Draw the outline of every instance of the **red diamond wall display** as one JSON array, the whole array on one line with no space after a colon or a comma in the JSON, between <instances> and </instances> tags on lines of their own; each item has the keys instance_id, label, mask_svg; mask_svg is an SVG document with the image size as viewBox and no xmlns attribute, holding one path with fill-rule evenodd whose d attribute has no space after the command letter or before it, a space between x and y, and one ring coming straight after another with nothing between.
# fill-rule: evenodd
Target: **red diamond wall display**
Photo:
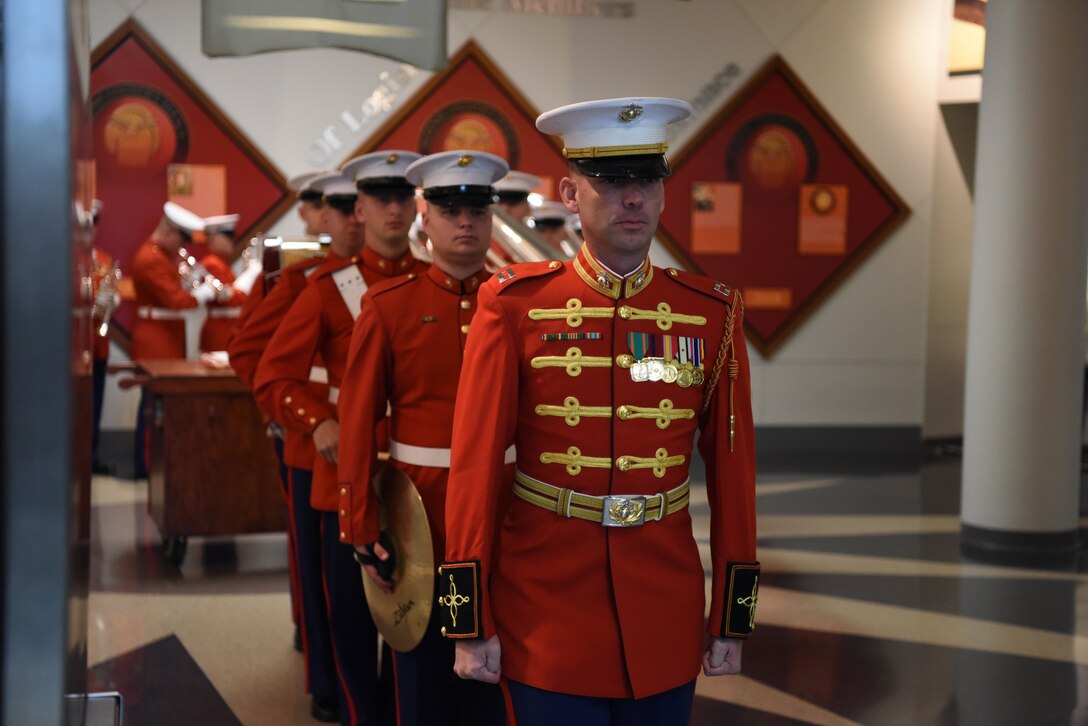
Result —
<instances>
[{"instance_id":1,"label":"red diamond wall display","mask_svg":"<svg viewBox=\"0 0 1088 726\"><path fill-rule=\"evenodd\" d=\"M763 355L770 357L836 287L910 215L908 207L780 57L774 56L672 160L672 174L665 182L666 208L660 220L659 235L686 266L742 290L747 337Z\"/></svg>"}]
</instances>

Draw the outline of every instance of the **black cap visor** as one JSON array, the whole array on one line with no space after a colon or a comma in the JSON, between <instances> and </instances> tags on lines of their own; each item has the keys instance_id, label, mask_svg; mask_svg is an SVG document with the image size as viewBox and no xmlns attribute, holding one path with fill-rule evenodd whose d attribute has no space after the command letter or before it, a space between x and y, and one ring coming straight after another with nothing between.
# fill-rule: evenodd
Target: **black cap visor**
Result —
<instances>
[{"instance_id":1,"label":"black cap visor","mask_svg":"<svg viewBox=\"0 0 1088 726\"><path fill-rule=\"evenodd\" d=\"M671 170L667 160L662 154L645 155L605 157L570 160L584 176L633 179L659 179L669 176Z\"/></svg>"},{"instance_id":2,"label":"black cap visor","mask_svg":"<svg viewBox=\"0 0 1088 726\"><path fill-rule=\"evenodd\" d=\"M360 180L356 182L356 188L363 194L379 197L392 196L408 197L415 195L415 187L403 177L373 177Z\"/></svg>"},{"instance_id":3,"label":"black cap visor","mask_svg":"<svg viewBox=\"0 0 1088 726\"><path fill-rule=\"evenodd\" d=\"M429 202L439 206L450 207L464 206L473 207L486 207L496 202L498 196L492 186L472 185L458 185L454 186L431 187L424 190L424 198Z\"/></svg>"},{"instance_id":4,"label":"black cap visor","mask_svg":"<svg viewBox=\"0 0 1088 726\"><path fill-rule=\"evenodd\" d=\"M557 229L565 225L565 220L557 218L533 218L534 227L538 229Z\"/></svg>"},{"instance_id":5,"label":"black cap visor","mask_svg":"<svg viewBox=\"0 0 1088 726\"><path fill-rule=\"evenodd\" d=\"M525 191L511 191L497 190L498 202L513 204L527 201L529 192Z\"/></svg>"},{"instance_id":6,"label":"black cap visor","mask_svg":"<svg viewBox=\"0 0 1088 726\"><path fill-rule=\"evenodd\" d=\"M323 197L322 193L315 190L305 189L298 192L297 196L300 201L320 202Z\"/></svg>"}]
</instances>

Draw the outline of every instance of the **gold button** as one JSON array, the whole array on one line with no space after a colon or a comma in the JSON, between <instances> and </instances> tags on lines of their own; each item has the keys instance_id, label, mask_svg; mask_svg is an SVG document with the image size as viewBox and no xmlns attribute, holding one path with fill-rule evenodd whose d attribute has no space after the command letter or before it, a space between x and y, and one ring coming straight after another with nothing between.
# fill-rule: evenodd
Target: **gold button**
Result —
<instances>
[{"instance_id":1,"label":"gold button","mask_svg":"<svg viewBox=\"0 0 1088 726\"><path fill-rule=\"evenodd\" d=\"M447 278L445 281L445 285L450 288L452 287L453 283L451 279Z\"/></svg>"},{"instance_id":2,"label":"gold button","mask_svg":"<svg viewBox=\"0 0 1088 726\"><path fill-rule=\"evenodd\" d=\"M317 423L317 419L315 417L311 417L308 422L312 425L316 424Z\"/></svg>"},{"instance_id":3,"label":"gold button","mask_svg":"<svg viewBox=\"0 0 1088 726\"><path fill-rule=\"evenodd\" d=\"M344 488L342 487L340 491L341 496L346 496L347 492L346 488Z\"/></svg>"},{"instance_id":4,"label":"gold button","mask_svg":"<svg viewBox=\"0 0 1088 726\"><path fill-rule=\"evenodd\" d=\"M668 268L668 273L672 276L676 277L678 275L678 271L677 270L673 268Z\"/></svg>"},{"instance_id":5,"label":"gold button","mask_svg":"<svg viewBox=\"0 0 1088 726\"><path fill-rule=\"evenodd\" d=\"M340 515L340 517L346 517L346 511L342 509L339 513Z\"/></svg>"},{"instance_id":6,"label":"gold button","mask_svg":"<svg viewBox=\"0 0 1088 726\"><path fill-rule=\"evenodd\" d=\"M297 408L297 413L299 416L303 416L305 414L305 410L303 408L299 408L298 410Z\"/></svg>"},{"instance_id":7,"label":"gold button","mask_svg":"<svg viewBox=\"0 0 1088 726\"><path fill-rule=\"evenodd\" d=\"M470 326L467 324L465 324L460 327L462 333L467 335Z\"/></svg>"},{"instance_id":8,"label":"gold button","mask_svg":"<svg viewBox=\"0 0 1088 726\"><path fill-rule=\"evenodd\" d=\"M384 270L386 266L386 262L384 260L380 260L382 261L379 261L379 267Z\"/></svg>"},{"instance_id":9,"label":"gold button","mask_svg":"<svg viewBox=\"0 0 1088 726\"><path fill-rule=\"evenodd\" d=\"M440 633L444 636L446 635L446 629L443 625L440 629Z\"/></svg>"},{"instance_id":10,"label":"gold button","mask_svg":"<svg viewBox=\"0 0 1088 726\"><path fill-rule=\"evenodd\" d=\"M460 306L462 309L466 309L466 310L471 308L471 301L467 299L462 299L460 302Z\"/></svg>"},{"instance_id":11,"label":"gold button","mask_svg":"<svg viewBox=\"0 0 1088 726\"><path fill-rule=\"evenodd\" d=\"M292 397L290 396L286 396L285 399L285 404L289 404L292 403Z\"/></svg>"},{"instance_id":12,"label":"gold button","mask_svg":"<svg viewBox=\"0 0 1088 726\"><path fill-rule=\"evenodd\" d=\"M548 266L550 269L554 269L560 266L559 262L554 260L550 262Z\"/></svg>"},{"instance_id":13,"label":"gold button","mask_svg":"<svg viewBox=\"0 0 1088 726\"><path fill-rule=\"evenodd\" d=\"M634 363L634 357L630 354L625 353L617 356L615 361L620 368L629 369Z\"/></svg>"},{"instance_id":14,"label":"gold button","mask_svg":"<svg viewBox=\"0 0 1088 726\"><path fill-rule=\"evenodd\" d=\"M631 318L631 310L628 306L624 305L619 308L618 313L621 318L626 320Z\"/></svg>"},{"instance_id":15,"label":"gold button","mask_svg":"<svg viewBox=\"0 0 1088 726\"><path fill-rule=\"evenodd\" d=\"M622 420L627 420L630 414L630 408L626 405L622 405L617 408L617 416Z\"/></svg>"},{"instance_id":16,"label":"gold button","mask_svg":"<svg viewBox=\"0 0 1088 726\"><path fill-rule=\"evenodd\" d=\"M438 574L441 575L443 574L443 567L441 566L439 566L437 570Z\"/></svg>"},{"instance_id":17,"label":"gold button","mask_svg":"<svg viewBox=\"0 0 1088 726\"><path fill-rule=\"evenodd\" d=\"M616 461L616 465L618 469L622 472L626 472L630 469L631 465L629 458L625 456L620 456Z\"/></svg>"},{"instance_id":18,"label":"gold button","mask_svg":"<svg viewBox=\"0 0 1088 726\"><path fill-rule=\"evenodd\" d=\"M359 258L357 257L359 256L354 256L351 258L351 262L353 263L357 263Z\"/></svg>"},{"instance_id":19,"label":"gold button","mask_svg":"<svg viewBox=\"0 0 1088 726\"><path fill-rule=\"evenodd\" d=\"M346 535L344 532L340 532L340 539L342 540L346 540Z\"/></svg>"},{"instance_id":20,"label":"gold button","mask_svg":"<svg viewBox=\"0 0 1088 726\"><path fill-rule=\"evenodd\" d=\"M415 273L409 273L407 277L408 277L409 280L415 279L416 276Z\"/></svg>"}]
</instances>

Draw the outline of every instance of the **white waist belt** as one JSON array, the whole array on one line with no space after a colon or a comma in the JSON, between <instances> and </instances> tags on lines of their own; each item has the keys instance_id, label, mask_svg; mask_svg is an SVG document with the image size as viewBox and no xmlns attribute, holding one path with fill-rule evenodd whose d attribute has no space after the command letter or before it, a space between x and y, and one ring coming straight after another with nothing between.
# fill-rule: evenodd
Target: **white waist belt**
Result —
<instances>
[{"instance_id":1,"label":"white waist belt","mask_svg":"<svg viewBox=\"0 0 1088 726\"><path fill-rule=\"evenodd\" d=\"M424 447L410 445L391 440L389 450L390 457L402 463L437 468L450 468L451 458L451 449ZM516 463L516 450L512 444L504 453L504 464L510 464Z\"/></svg>"},{"instance_id":2,"label":"white waist belt","mask_svg":"<svg viewBox=\"0 0 1088 726\"><path fill-rule=\"evenodd\" d=\"M137 316L144 319L159 320L183 320L185 316L185 310L166 308L158 308L150 306L140 306L137 311Z\"/></svg>"},{"instance_id":3,"label":"white waist belt","mask_svg":"<svg viewBox=\"0 0 1088 726\"><path fill-rule=\"evenodd\" d=\"M328 401L333 404L338 404L339 394L339 387L330 386ZM387 403L386 417L390 417L392 413L391 404ZM315 380L313 371L318 370L325 371L325 369L317 369L316 367L311 369L311 381ZM327 379L327 372L326 374L326 381Z\"/></svg>"},{"instance_id":4,"label":"white waist belt","mask_svg":"<svg viewBox=\"0 0 1088 726\"><path fill-rule=\"evenodd\" d=\"M209 317L215 319L240 318L242 308L238 305L233 307L209 307Z\"/></svg>"},{"instance_id":5,"label":"white waist belt","mask_svg":"<svg viewBox=\"0 0 1088 726\"><path fill-rule=\"evenodd\" d=\"M312 382L325 384L328 383L328 375L326 367L312 366L310 370L309 380Z\"/></svg>"}]
</instances>

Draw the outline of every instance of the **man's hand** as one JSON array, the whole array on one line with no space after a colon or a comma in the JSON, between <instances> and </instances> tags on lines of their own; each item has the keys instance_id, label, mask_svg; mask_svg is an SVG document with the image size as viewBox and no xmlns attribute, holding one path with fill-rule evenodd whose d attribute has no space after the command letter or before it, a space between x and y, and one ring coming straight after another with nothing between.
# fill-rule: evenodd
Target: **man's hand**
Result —
<instances>
[{"instance_id":1,"label":"man's hand","mask_svg":"<svg viewBox=\"0 0 1088 726\"><path fill-rule=\"evenodd\" d=\"M457 640L454 671L461 678L481 681L488 683L498 683L501 675L501 649L497 636L493 636L486 641L476 640Z\"/></svg>"},{"instance_id":2,"label":"man's hand","mask_svg":"<svg viewBox=\"0 0 1088 726\"><path fill-rule=\"evenodd\" d=\"M369 578L384 592L391 593L393 589L393 582L384 579L380 576L375 565L361 565ZM371 548L375 557L382 561L389 560L389 553L380 543L376 541L367 546L356 546L355 549L360 555L367 556L371 556Z\"/></svg>"},{"instance_id":3,"label":"man's hand","mask_svg":"<svg viewBox=\"0 0 1088 726\"><path fill-rule=\"evenodd\" d=\"M743 640L734 638L716 638L708 635L705 639L705 644L702 662L704 672L707 676L730 675L740 674L741 668L741 660Z\"/></svg>"},{"instance_id":4,"label":"man's hand","mask_svg":"<svg viewBox=\"0 0 1088 726\"><path fill-rule=\"evenodd\" d=\"M319 423L312 432L312 439L318 454L331 463L336 464L338 460L338 450L339 428L337 420L329 418Z\"/></svg>"}]
</instances>

